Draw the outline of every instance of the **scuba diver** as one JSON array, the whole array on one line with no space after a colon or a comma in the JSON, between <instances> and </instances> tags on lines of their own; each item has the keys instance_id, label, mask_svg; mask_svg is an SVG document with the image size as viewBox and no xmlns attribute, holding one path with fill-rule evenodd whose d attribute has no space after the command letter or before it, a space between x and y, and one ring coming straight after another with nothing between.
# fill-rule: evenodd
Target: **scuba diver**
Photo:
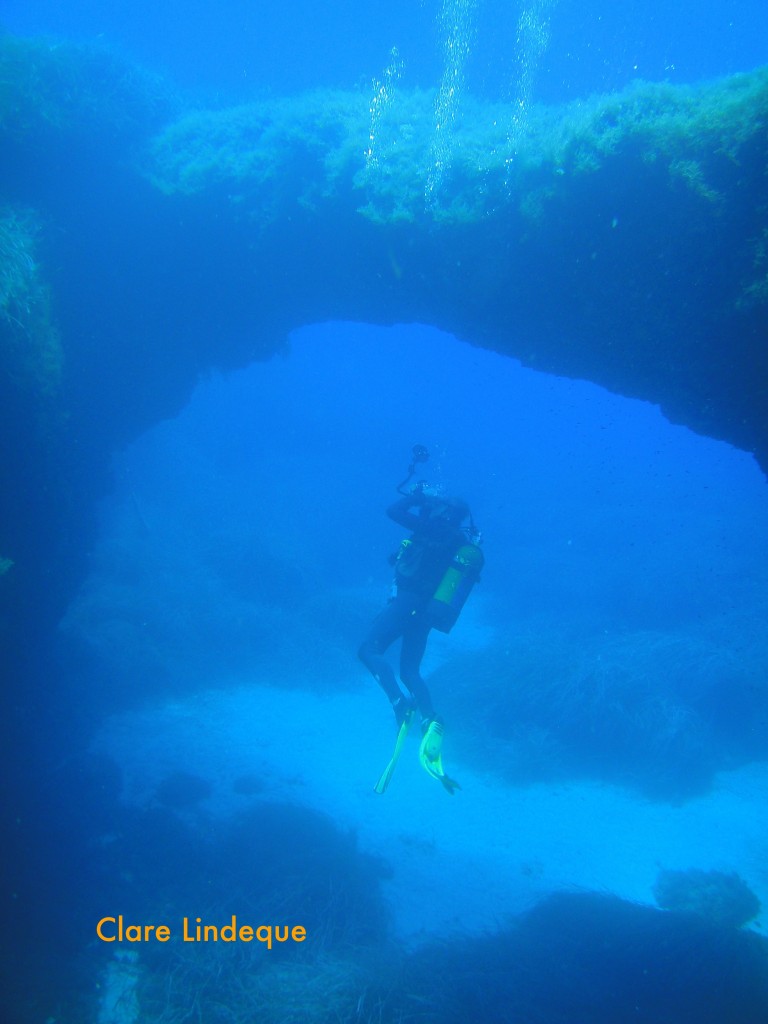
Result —
<instances>
[{"instance_id":1,"label":"scuba diver","mask_svg":"<svg viewBox=\"0 0 768 1024\"><path fill-rule=\"evenodd\" d=\"M409 490L404 489L415 474L417 464L428 459L427 449L417 444L408 475L396 489L403 496L386 510L388 517L411 532L411 536L403 541L392 559L395 569L394 596L374 621L358 652L360 658L385 692L393 708L398 731L394 755L376 787L377 792L385 791L414 715L420 715L422 738L419 755L423 767L451 793L460 786L442 770L443 723L436 717L429 690L419 671L431 628L449 633L482 569L483 556L478 545L480 535L474 525L468 505L462 500L433 493L423 480ZM402 640L399 673L406 692L401 689L385 653L398 637ZM470 527L461 527L467 519Z\"/></svg>"}]
</instances>

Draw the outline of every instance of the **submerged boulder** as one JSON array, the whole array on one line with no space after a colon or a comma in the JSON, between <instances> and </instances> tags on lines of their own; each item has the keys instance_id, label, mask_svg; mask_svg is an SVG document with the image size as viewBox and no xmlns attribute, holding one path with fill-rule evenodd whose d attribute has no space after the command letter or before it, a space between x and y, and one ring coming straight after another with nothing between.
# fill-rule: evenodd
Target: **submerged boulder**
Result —
<instances>
[{"instance_id":1,"label":"submerged boulder","mask_svg":"<svg viewBox=\"0 0 768 1024\"><path fill-rule=\"evenodd\" d=\"M717 925L737 928L749 922L760 913L761 903L742 877L733 872L727 873L715 870L709 871L692 868L684 871L662 869L659 873L653 890L655 899L660 907L666 910L695 914Z\"/></svg>"}]
</instances>

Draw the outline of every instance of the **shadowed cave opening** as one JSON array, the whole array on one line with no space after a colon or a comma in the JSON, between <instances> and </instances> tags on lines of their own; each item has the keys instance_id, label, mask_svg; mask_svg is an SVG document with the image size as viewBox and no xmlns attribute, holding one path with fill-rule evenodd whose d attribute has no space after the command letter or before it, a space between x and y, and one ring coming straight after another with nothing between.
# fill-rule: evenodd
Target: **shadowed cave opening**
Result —
<instances>
[{"instance_id":1,"label":"shadowed cave opening","mask_svg":"<svg viewBox=\"0 0 768 1024\"><path fill-rule=\"evenodd\" d=\"M428 326L377 327L331 322L296 330L283 357L201 381L182 414L155 427L115 457L115 494L104 504L102 537L93 552L91 574L62 622L65 635L88 652L93 678L108 711L159 695L248 681L332 691L370 685L353 655L370 619L385 601L391 572L387 561L400 535L383 514L405 472L413 443L425 444L432 454L422 473L430 483L468 499L484 536L487 569L452 636L433 635L424 666L463 746L516 781L584 774L608 777L669 798L700 791L719 767L766 753L766 688L759 679L766 652L761 632L766 576L766 482L750 455L667 422L656 407L610 394L594 384L539 374L497 354L468 346Z\"/></svg>"}]
</instances>

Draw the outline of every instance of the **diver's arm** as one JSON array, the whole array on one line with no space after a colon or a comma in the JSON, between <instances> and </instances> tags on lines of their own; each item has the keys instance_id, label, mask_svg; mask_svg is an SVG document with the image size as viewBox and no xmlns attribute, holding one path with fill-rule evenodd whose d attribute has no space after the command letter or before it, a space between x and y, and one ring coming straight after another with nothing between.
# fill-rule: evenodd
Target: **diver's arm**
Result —
<instances>
[{"instance_id":1,"label":"diver's arm","mask_svg":"<svg viewBox=\"0 0 768 1024\"><path fill-rule=\"evenodd\" d=\"M418 491L415 494L405 496L387 508L386 513L388 517L400 525L411 531L415 530L421 523L419 515L411 510L423 508L424 498Z\"/></svg>"}]
</instances>

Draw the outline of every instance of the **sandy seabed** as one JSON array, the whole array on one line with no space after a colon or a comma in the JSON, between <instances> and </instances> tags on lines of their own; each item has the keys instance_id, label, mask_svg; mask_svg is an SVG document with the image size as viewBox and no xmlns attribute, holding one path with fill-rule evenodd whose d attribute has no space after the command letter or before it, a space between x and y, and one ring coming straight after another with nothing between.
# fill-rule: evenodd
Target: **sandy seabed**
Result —
<instances>
[{"instance_id":1,"label":"sandy seabed","mask_svg":"<svg viewBox=\"0 0 768 1024\"><path fill-rule=\"evenodd\" d=\"M660 868L716 870L740 874L768 909L768 763L755 763L718 776L709 794L678 806L653 802L615 786L582 780L519 787L452 757L449 729L443 752L447 772L459 780L463 789L452 797L418 765L418 729L413 729L389 789L382 797L372 787L391 755L395 729L390 711L375 686L329 695L256 684L205 692L108 718L94 741L95 749L117 760L123 775L125 801L136 806L152 805L158 785L173 772L186 772L205 778L213 788L198 810L215 818L232 817L255 800L288 801L328 814L340 829L355 831L360 849L386 859L393 873L383 883L398 938L410 943L439 936L488 931L553 890L587 890L616 894L626 899L653 905L652 887ZM250 778L257 793L248 795L236 781ZM759 918L751 926L763 932Z\"/></svg>"}]
</instances>

